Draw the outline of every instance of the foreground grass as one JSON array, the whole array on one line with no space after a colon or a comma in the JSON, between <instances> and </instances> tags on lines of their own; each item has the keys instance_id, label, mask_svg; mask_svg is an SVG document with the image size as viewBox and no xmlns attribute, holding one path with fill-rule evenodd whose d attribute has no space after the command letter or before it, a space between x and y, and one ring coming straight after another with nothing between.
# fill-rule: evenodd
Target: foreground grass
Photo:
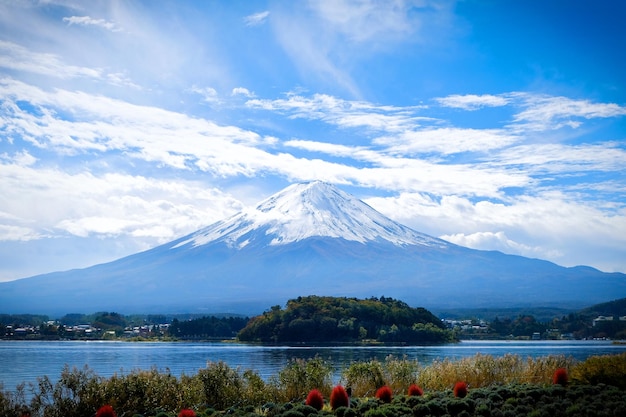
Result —
<instances>
[{"instance_id":1,"label":"foreground grass","mask_svg":"<svg viewBox=\"0 0 626 417\"><path fill-rule=\"evenodd\" d=\"M45 377L39 378L37 384L21 385L16 392L0 390L0 417L18 416L27 408L33 417L75 417L92 416L101 405L110 403L120 416L174 416L182 408L192 408L201 416L239 415L269 417L305 417L317 414L343 417L446 416L626 416L626 353L619 355L593 357L581 363L562 356L549 356L533 359L510 355L500 357L477 355L457 361L443 360L424 366L411 359L389 357L384 361L355 362L342 371L340 383L352 389L351 407L331 410L328 400L333 387L331 363L319 358L292 361L275 376L264 381L255 371L229 368L224 362L210 362L195 375L174 376L167 370L136 371L107 378L98 376L91 369L65 369L56 383ZM304 400L311 389L318 389L326 401L321 411L304 405ZM554 373L557 368L565 369L571 380L567 387L551 384ZM452 388L458 380L469 383L469 394L464 398L455 398ZM376 390L385 385L391 389L393 401L384 403L374 397ZM418 384L424 391L424 396L406 396L410 384Z\"/></svg>"}]
</instances>

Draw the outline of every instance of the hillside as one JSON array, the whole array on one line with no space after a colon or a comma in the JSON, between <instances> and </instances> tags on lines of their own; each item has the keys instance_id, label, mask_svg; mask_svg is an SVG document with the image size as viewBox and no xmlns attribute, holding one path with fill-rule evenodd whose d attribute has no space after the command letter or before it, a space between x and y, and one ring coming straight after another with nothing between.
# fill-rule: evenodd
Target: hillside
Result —
<instances>
[{"instance_id":1,"label":"hillside","mask_svg":"<svg viewBox=\"0 0 626 417\"><path fill-rule=\"evenodd\" d=\"M387 297L363 299L332 297L308 296L289 300L284 310L276 306L258 316L252 318L238 336L240 341L270 343L334 343L339 342L350 343L372 341L387 343L415 344L448 342L453 340L453 334L446 329L441 320L424 308L411 308L406 303Z\"/></svg>"},{"instance_id":2,"label":"hillside","mask_svg":"<svg viewBox=\"0 0 626 417\"><path fill-rule=\"evenodd\" d=\"M626 316L626 298L619 299L598 304L582 309L579 313L586 316Z\"/></svg>"}]
</instances>

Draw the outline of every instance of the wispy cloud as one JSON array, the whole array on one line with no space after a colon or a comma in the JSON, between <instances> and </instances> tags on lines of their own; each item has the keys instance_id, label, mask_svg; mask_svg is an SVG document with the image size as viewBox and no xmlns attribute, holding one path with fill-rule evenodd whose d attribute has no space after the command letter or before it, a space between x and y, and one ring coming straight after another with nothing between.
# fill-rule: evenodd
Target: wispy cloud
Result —
<instances>
[{"instance_id":1,"label":"wispy cloud","mask_svg":"<svg viewBox=\"0 0 626 417\"><path fill-rule=\"evenodd\" d=\"M104 29L113 32L119 32L123 30L116 23L108 21L104 19L96 19L89 16L71 16L69 17L64 17L62 22L65 22L69 25L88 26L92 26Z\"/></svg>"},{"instance_id":2,"label":"wispy cloud","mask_svg":"<svg viewBox=\"0 0 626 417\"><path fill-rule=\"evenodd\" d=\"M442 235L440 238L459 245L476 249L485 250L498 250L507 253L513 253L535 258L544 258L549 257L554 259L564 255L557 249L548 250L544 247L540 246L531 246L517 242L507 236L504 231L492 232L478 232L467 234L459 233L448 235Z\"/></svg>"},{"instance_id":3,"label":"wispy cloud","mask_svg":"<svg viewBox=\"0 0 626 417\"><path fill-rule=\"evenodd\" d=\"M626 115L626 107L613 103L595 103L589 100L570 99L572 98L529 94L522 93L517 96L522 102L523 110L515 115L513 128L537 131L553 130L565 127L578 128L581 124L581 119L605 118L622 116Z\"/></svg>"},{"instance_id":4,"label":"wispy cloud","mask_svg":"<svg viewBox=\"0 0 626 417\"><path fill-rule=\"evenodd\" d=\"M471 111L480 109L484 107L498 107L507 105L510 101L507 97L499 95L450 95L450 96L434 99L442 106L461 109Z\"/></svg>"},{"instance_id":5,"label":"wispy cloud","mask_svg":"<svg viewBox=\"0 0 626 417\"><path fill-rule=\"evenodd\" d=\"M210 87L199 87L194 85L188 90L191 92L200 95L203 99L203 101L211 103L215 103L219 102L219 94L214 88Z\"/></svg>"},{"instance_id":6,"label":"wispy cloud","mask_svg":"<svg viewBox=\"0 0 626 417\"><path fill-rule=\"evenodd\" d=\"M388 151L400 155L412 155L436 153L442 155L447 155L468 152L476 152L483 153L491 150L505 148L516 142L520 141L519 137L501 129L474 129L446 127L442 128L429 128L421 130L408 130L393 136L377 137L374 143L386 146Z\"/></svg>"},{"instance_id":7,"label":"wispy cloud","mask_svg":"<svg viewBox=\"0 0 626 417\"><path fill-rule=\"evenodd\" d=\"M529 172L556 173L577 173L583 171L593 171L616 172L625 170L624 161L626 161L626 150L623 145L613 142L602 143L573 145L553 144L535 144L515 146L500 152L497 157L498 163L504 165L525 166Z\"/></svg>"},{"instance_id":8,"label":"wispy cloud","mask_svg":"<svg viewBox=\"0 0 626 417\"><path fill-rule=\"evenodd\" d=\"M420 4L410 1L398 1L387 3L368 0L339 0L335 1L309 1L308 5L326 24L327 28L343 35L352 42L366 42L383 39L388 40L395 38L403 38L420 30L423 25L422 20L427 16L429 11L434 11L425 3ZM441 2L442 7L445 2Z\"/></svg>"},{"instance_id":9,"label":"wispy cloud","mask_svg":"<svg viewBox=\"0 0 626 417\"><path fill-rule=\"evenodd\" d=\"M243 20L246 26L257 26L265 23L271 13L268 11L262 11L264 12L261 12L246 16Z\"/></svg>"},{"instance_id":10,"label":"wispy cloud","mask_svg":"<svg viewBox=\"0 0 626 417\"><path fill-rule=\"evenodd\" d=\"M54 77L67 79L72 78L83 77L100 79L104 73L101 69L84 67L69 65L63 62L59 56L49 53L42 53L34 52L20 45L11 42L0 40L0 67L17 71L22 71Z\"/></svg>"},{"instance_id":11,"label":"wispy cloud","mask_svg":"<svg viewBox=\"0 0 626 417\"><path fill-rule=\"evenodd\" d=\"M364 101L343 100L333 96L322 94L315 94L310 97L294 94L288 94L287 98L270 100L264 99L255 99L245 102L248 107L283 113L289 117L323 121L344 128L365 128L377 131L400 131L415 125L424 120L434 120L415 114L422 106L400 107L385 105L380 106Z\"/></svg>"}]
</instances>

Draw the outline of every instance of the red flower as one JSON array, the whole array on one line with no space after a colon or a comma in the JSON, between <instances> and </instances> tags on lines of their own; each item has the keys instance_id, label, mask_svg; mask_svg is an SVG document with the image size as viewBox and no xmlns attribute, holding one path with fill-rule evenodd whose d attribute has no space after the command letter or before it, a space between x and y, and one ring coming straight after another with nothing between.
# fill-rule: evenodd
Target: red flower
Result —
<instances>
[{"instance_id":1,"label":"red flower","mask_svg":"<svg viewBox=\"0 0 626 417\"><path fill-rule=\"evenodd\" d=\"M117 416L111 405L104 405L98 409L96 413L96 417L117 417Z\"/></svg>"},{"instance_id":2,"label":"red flower","mask_svg":"<svg viewBox=\"0 0 626 417\"><path fill-rule=\"evenodd\" d=\"M408 390L408 396L421 396L423 395L423 391L422 388L415 384L410 385L410 386Z\"/></svg>"},{"instance_id":3,"label":"red flower","mask_svg":"<svg viewBox=\"0 0 626 417\"><path fill-rule=\"evenodd\" d=\"M384 386L379 388L376 392L375 396L384 403L390 403L392 399L392 393L391 389L387 386Z\"/></svg>"},{"instance_id":4,"label":"red flower","mask_svg":"<svg viewBox=\"0 0 626 417\"><path fill-rule=\"evenodd\" d=\"M553 384L557 384L559 385L566 386L568 382L568 373L566 368L560 368L556 369L553 375Z\"/></svg>"},{"instance_id":5,"label":"red flower","mask_svg":"<svg viewBox=\"0 0 626 417\"><path fill-rule=\"evenodd\" d=\"M196 417L196 413L193 410L189 409L182 409L178 415L178 417Z\"/></svg>"},{"instance_id":6,"label":"red flower","mask_svg":"<svg viewBox=\"0 0 626 417\"><path fill-rule=\"evenodd\" d=\"M316 389L312 389L309 393L306 399L306 400L305 404L310 406L314 408L319 411L323 408L324 404L323 396L322 395L320 391Z\"/></svg>"},{"instance_id":7,"label":"red flower","mask_svg":"<svg viewBox=\"0 0 626 417\"><path fill-rule=\"evenodd\" d=\"M340 407L349 407L349 398L347 393L343 386L339 385L332 389L330 400L330 404L332 409L334 410Z\"/></svg>"},{"instance_id":8,"label":"red flower","mask_svg":"<svg viewBox=\"0 0 626 417\"><path fill-rule=\"evenodd\" d=\"M468 388L466 383L462 381L458 381L455 385L453 389L454 396L459 398L463 398L467 395L468 389Z\"/></svg>"}]
</instances>

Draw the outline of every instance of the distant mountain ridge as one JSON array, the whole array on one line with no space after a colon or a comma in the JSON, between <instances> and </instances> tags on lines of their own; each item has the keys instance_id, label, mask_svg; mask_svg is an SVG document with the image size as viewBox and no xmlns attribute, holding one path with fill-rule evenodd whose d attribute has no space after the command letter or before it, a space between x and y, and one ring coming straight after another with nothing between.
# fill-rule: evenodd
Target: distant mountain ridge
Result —
<instances>
[{"instance_id":1,"label":"distant mountain ridge","mask_svg":"<svg viewBox=\"0 0 626 417\"><path fill-rule=\"evenodd\" d=\"M60 314L75 312L114 311L122 313L174 313L223 312L257 314L271 305L282 304L294 297L312 295L366 298L386 296L429 309L528 306L580 307L626 296L626 274L604 273L589 267L565 268L547 261L461 247L413 230L389 219L361 201L329 184L316 181L290 186L249 209L169 243L111 262L82 269L51 273L0 284L0 312Z\"/></svg>"}]
</instances>

